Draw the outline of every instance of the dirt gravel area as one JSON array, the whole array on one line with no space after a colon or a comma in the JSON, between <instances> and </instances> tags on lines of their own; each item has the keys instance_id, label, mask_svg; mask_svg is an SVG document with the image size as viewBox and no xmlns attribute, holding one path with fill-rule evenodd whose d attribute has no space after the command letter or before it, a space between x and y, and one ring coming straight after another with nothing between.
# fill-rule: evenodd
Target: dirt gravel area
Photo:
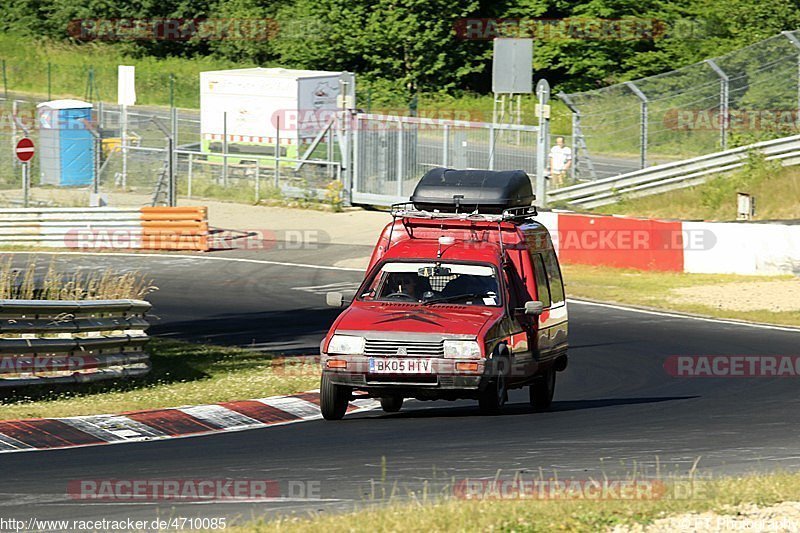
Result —
<instances>
[{"instance_id":1,"label":"dirt gravel area","mask_svg":"<svg viewBox=\"0 0 800 533\"><path fill-rule=\"evenodd\" d=\"M611 530L614 533L664 533L683 532L706 533L729 533L746 531L751 532L800 532L800 502L785 502L773 506L760 508L752 504L731 509L723 514L711 512L682 514L659 519L646 526L618 526Z\"/></svg>"},{"instance_id":2,"label":"dirt gravel area","mask_svg":"<svg viewBox=\"0 0 800 533\"><path fill-rule=\"evenodd\" d=\"M763 310L777 312L800 311L800 277L786 280L741 282L707 285L670 289L669 302L679 304L697 304L723 310L740 311L759 311Z\"/></svg>"}]
</instances>

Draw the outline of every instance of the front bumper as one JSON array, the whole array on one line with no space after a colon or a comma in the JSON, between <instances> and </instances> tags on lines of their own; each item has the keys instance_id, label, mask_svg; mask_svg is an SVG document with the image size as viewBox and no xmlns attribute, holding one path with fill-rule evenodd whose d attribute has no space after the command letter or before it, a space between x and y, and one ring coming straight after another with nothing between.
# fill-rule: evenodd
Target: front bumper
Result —
<instances>
[{"instance_id":1,"label":"front bumper","mask_svg":"<svg viewBox=\"0 0 800 533\"><path fill-rule=\"evenodd\" d=\"M476 391L480 388L485 371L485 359L457 359L431 358L433 365L432 372L428 374L369 374L369 356L332 356L322 355L321 360L323 372L329 375L334 384L348 386L364 390L375 389L385 390L390 389L404 390L413 389L440 390L463 390ZM329 359L342 360L347 361L347 369L331 369L326 366ZM462 371L456 369L456 363L477 363L477 371Z\"/></svg>"}]
</instances>

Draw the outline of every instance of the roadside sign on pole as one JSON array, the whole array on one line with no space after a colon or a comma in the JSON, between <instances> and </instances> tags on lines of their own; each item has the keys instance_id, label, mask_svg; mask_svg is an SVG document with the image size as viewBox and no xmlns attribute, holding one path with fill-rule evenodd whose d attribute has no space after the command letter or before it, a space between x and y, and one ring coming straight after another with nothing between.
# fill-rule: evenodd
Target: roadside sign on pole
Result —
<instances>
[{"instance_id":1,"label":"roadside sign on pole","mask_svg":"<svg viewBox=\"0 0 800 533\"><path fill-rule=\"evenodd\" d=\"M17 143L15 149L15 154L18 159L22 162L26 162L30 161L33 157L35 152L34 144L32 140L28 138L21 138Z\"/></svg>"},{"instance_id":2,"label":"roadside sign on pole","mask_svg":"<svg viewBox=\"0 0 800 533\"><path fill-rule=\"evenodd\" d=\"M135 79L135 67L133 66L118 65L118 105L125 106L136 105Z\"/></svg>"},{"instance_id":3,"label":"roadside sign on pole","mask_svg":"<svg viewBox=\"0 0 800 533\"><path fill-rule=\"evenodd\" d=\"M547 104L550 98L550 86L546 79L540 79L536 86L536 94L539 99L541 104Z\"/></svg>"}]
</instances>

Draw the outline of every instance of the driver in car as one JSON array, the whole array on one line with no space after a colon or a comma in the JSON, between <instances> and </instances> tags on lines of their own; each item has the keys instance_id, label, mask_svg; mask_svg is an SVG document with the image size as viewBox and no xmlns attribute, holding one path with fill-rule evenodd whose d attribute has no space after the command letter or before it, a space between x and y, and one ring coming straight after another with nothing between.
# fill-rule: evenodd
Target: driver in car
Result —
<instances>
[{"instance_id":1,"label":"driver in car","mask_svg":"<svg viewBox=\"0 0 800 533\"><path fill-rule=\"evenodd\" d=\"M430 288L426 289L420 281L420 277L414 273L403 272L399 273L393 273L388 276L383 292L383 298L392 294L404 294L415 300L419 300L425 290L430 290Z\"/></svg>"}]
</instances>

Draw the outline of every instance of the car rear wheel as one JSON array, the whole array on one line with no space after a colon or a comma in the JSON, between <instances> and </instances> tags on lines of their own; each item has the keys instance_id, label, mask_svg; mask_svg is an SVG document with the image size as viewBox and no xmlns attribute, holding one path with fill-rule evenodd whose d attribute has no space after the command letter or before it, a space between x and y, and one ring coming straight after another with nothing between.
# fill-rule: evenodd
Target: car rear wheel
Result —
<instances>
[{"instance_id":1,"label":"car rear wheel","mask_svg":"<svg viewBox=\"0 0 800 533\"><path fill-rule=\"evenodd\" d=\"M344 416L351 398L352 390L348 387L334 384L327 373L323 373L321 380L320 391L320 406L323 418L327 420L341 420Z\"/></svg>"},{"instance_id":2,"label":"car rear wheel","mask_svg":"<svg viewBox=\"0 0 800 533\"><path fill-rule=\"evenodd\" d=\"M508 395L506 374L508 370L507 359L497 359L495 369L493 372L494 376L490 379L485 388L479 395L479 406L480 410L486 413L493 414L499 412L502 408L507 400Z\"/></svg>"},{"instance_id":3,"label":"car rear wheel","mask_svg":"<svg viewBox=\"0 0 800 533\"><path fill-rule=\"evenodd\" d=\"M381 406L384 412L391 413L399 412L401 409L403 404L404 398L400 396L387 396L385 397L381 397L380 400Z\"/></svg>"},{"instance_id":4,"label":"car rear wheel","mask_svg":"<svg viewBox=\"0 0 800 533\"><path fill-rule=\"evenodd\" d=\"M554 395L556 378L556 372L555 368L549 368L546 373L535 377L529 388L530 402L534 409L539 410L546 410L551 406Z\"/></svg>"}]
</instances>

